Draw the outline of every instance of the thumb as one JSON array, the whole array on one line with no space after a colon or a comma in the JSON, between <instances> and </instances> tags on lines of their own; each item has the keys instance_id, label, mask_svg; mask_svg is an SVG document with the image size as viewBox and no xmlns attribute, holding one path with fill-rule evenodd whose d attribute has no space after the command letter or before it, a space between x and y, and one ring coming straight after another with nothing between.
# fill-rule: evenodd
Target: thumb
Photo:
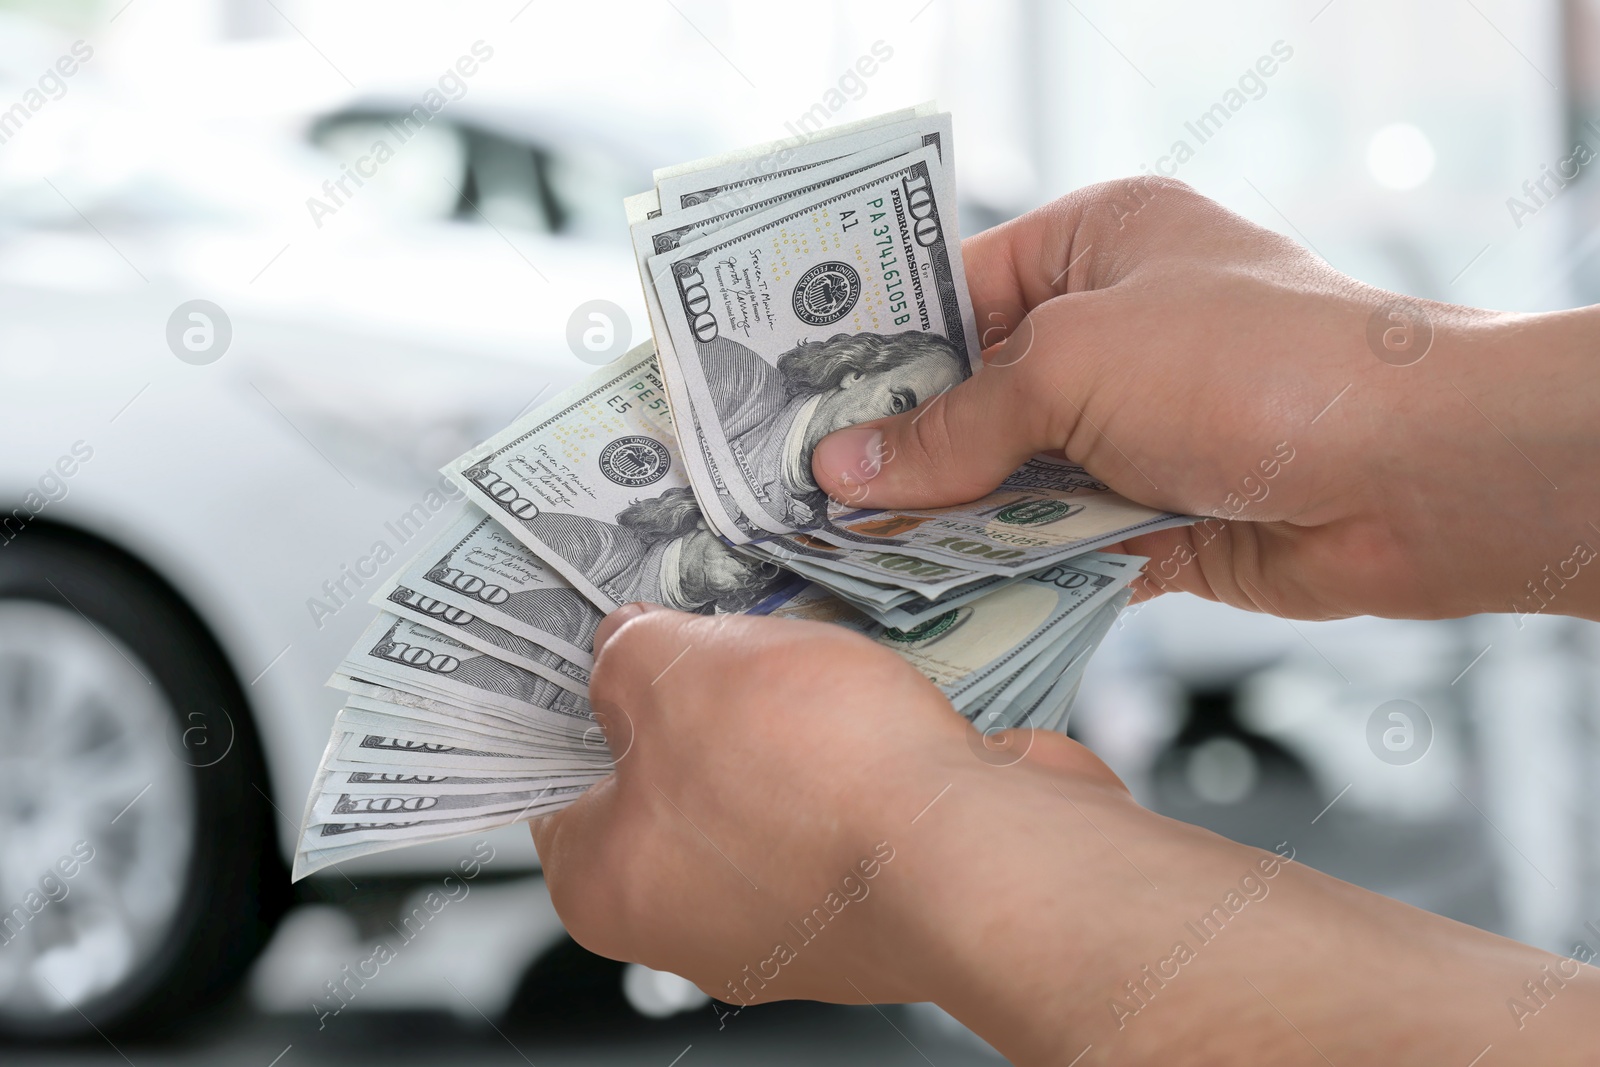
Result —
<instances>
[{"instance_id":1,"label":"thumb","mask_svg":"<svg viewBox=\"0 0 1600 1067\"><path fill-rule=\"evenodd\" d=\"M906 413L841 429L818 441L811 460L816 483L834 500L851 507L936 507L968 502L988 494L1033 454L1063 447L1072 426L1068 416L1077 413L1059 397L1054 383L1045 376L1046 359L1026 358L1036 339L1031 314L1011 336L985 353L985 364L974 376Z\"/></svg>"}]
</instances>

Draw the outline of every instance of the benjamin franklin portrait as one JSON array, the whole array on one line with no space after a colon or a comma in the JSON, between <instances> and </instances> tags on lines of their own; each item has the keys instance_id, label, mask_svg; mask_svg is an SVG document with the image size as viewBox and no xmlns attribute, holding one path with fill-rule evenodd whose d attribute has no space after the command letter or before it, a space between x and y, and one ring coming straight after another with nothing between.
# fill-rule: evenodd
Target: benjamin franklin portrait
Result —
<instances>
[{"instance_id":1,"label":"benjamin franklin portrait","mask_svg":"<svg viewBox=\"0 0 1600 1067\"><path fill-rule=\"evenodd\" d=\"M737 460L748 470L752 488L772 516L796 529L816 527L826 521L827 499L812 477L811 458L817 442L836 429L909 411L968 377L971 371L955 346L938 334L909 331L896 334L841 333L822 341L803 341L780 357L775 368L740 343L720 337L699 347L700 359L721 427Z\"/></svg>"}]
</instances>

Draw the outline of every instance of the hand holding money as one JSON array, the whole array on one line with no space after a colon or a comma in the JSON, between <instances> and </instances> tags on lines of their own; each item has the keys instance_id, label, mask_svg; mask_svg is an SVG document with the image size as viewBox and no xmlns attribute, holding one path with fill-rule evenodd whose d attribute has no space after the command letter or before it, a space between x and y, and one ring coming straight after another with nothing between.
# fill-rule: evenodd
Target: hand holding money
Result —
<instances>
[{"instance_id":1,"label":"hand holding money","mask_svg":"<svg viewBox=\"0 0 1600 1067\"><path fill-rule=\"evenodd\" d=\"M445 468L471 502L448 531L386 581L373 599L382 609L331 682L348 693L307 803L295 876L356 856L530 818L563 808L608 775L618 754L590 704L595 636L603 614L639 601L701 615L743 613L832 624L860 647L887 649L980 731L1062 728L1089 658L1124 604L1143 558L1095 551L1137 533L1189 521L1130 502L1064 459L1030 454L979 499L951 506L865 511L829 497L812 477L812 452L828 433L882 416L931 409L978 366L978 340L956 235L949 116L921 107L816 137L674 169L627 205L655 338L551 400Z\"/></svg>"},{"instance_id":2,"label":"hand holding money","mask_svg":"<svg viewBox=\"0 0 1600 1067\"><path fill-rule=\"evenodd\" d=\"M615 774L569 808L532 823L553 903L573 936L592 951L683 975L712 996L719 1029L745 1025L744 1007L793 997L841 1003L935 1001L1017 1064L1082 1064L1104 1049L1110 1063L1192 1063L1195 1048L1240 1049L1250 1063L1354 1063L1378 1049L1382 1063L1431 1064L1496 1025L1540 1064L1589 1062L1600 973L1573 964L1561 992L1576 1008L1518 1032L1509 1017L1485 1014L1552 956L1337 881L1297 861L1291 841L1265 851L1143 809L1095 755L1059 733L1034 732L1026 755L1004 768L972 758L971 737L927 683L888 654L833 627L784 625L762 618L709 619L660 609L603 624L593 690L620 758ZM1407 990L1406 1011L1394 1011L1395 988Z\"/></svg>"},{"instance_id":3,"label":"hand holding money","mask_svg":"<svg viewBox=\"0 0 1600 1067\"><path fill-rule=\"evenodd\" d=\"M823 439L815 453L814 476L826 492L864 508L938 508L988 493L1037 451L1065 450L1094 477L1131 501L1210 519L1123 540L1121 549L1150 558L1139 595L1181 590L1250 610L1310 619L1354 616L1435 617L1538 606L1525 584L1552 560L1571 557L1570 531L1585 530L1587 518L1561 508L1595 483L1596 465L1552 450L1529 452L1548 482L1483 421L1484 414L1523 445L1547 435L1541 415L1518 427L1493 370L1527 358L1506 323L1479 311L1413 301L1357 283L1299 245L1235 215L1181 183L1146 177L1093 185L967 240L962 248L988 366L925 410L879 419ZM1393 367L1368 347L1369 319L1404 308L1433 346L1425 360ZM1564 414L1554 402L1539 407L1556 424L1582 424L1593 400L1574 393ZM1576 383L1588 374L1576 359L1549 372Z\"/></svg>"},{"instance_id":4,"label":"hand holding money","mask_svg":"<svg viewBox=\"0 0 1600 1067\"><path fill-rule=\"evenodd\" d=\"M843 1002L932 1000L949 941L907 934L930 913L923 890L969 866L955 845L969 831L991 840L1004 822L1031 826L1039 812L1018 821L985 800L1041 804L1037 792L1007 793L1006 783L1029 779L1064 815L1079 818L1034 767L1072 775L1068 789L1104 790L1112 808L1135 806L1098 759L1060 734L1035 734L1025 759L1004 770L971 757L971 731L950 712L936 689L901 659L839 627L759 618L711 619L662 609L615 613L602 627L593 695L619 759L615 774L572 807L532 824L554 903L574 937L600 954L671 967L735 1010L744 1004L796 997ZM826 810L826 830L811 823Z\"/></svg>"},{"instance_id":5,"label":"hand holding money","mask_svg":"<svg viewBox=\"0 0 1600 1067\"><path fill-rule=\"evenodd\" d=\"M655 188L626 202L655 337L449 465L471 502L445 535L390 577L375 598L382 610L333 678L347 694L306 806L296 876L360 855L531 819L561 917L589 948L687 975L728 1007L781 998L935 1000L1017 1062L1173 1062L1215 1045L1222 1018L1268 1063L1307 1058L1437 1063L1541 962L1534 950L1417 913L1294 864L1289 843L1268 854L1142 810L1103 764L1061 733L1086 662L1115 619L1145 558L1095 550L1127 544L1157 551L1155 581L1286 614L1477 611L1561 554L1596 496L1594 449L1550 443L1586 439L1594 406L1579 388L1490 436L1474 420L1488 360L1522 353L1526 321L1440 308L1439 355L1400 379L1358 339L1380 295L1172 183L1145 180L1088 190L962 248L953 227L950 120L926 108L659 172ZM1514 1037L1531 1062L1579 1062L1593 1011L1573 1010ZM1592 316L1545 318L1558 378L1591 381ZM1527 437L1564 489L1547 493L1502 444ZM1269 521L1176 528L1188 520L1162 507ZM1561 987L1574 1008L1600 999L1600 984L1578 975ZM1562 607L1594 613L1593 584L1572 583ZM1493 499L1433 491L1487 483Z\"/></svg>"}]
</instances>

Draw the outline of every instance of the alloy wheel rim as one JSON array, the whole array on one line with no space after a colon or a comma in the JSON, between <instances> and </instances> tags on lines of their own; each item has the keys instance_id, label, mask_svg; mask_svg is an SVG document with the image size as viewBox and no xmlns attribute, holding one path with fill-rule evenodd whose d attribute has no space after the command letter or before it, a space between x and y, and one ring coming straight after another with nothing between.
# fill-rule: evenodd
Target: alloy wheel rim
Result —
<instances>
[{"instance_id":1,"label":"alloy wheel rim","mask_svg":"<svg viewBox=\"0 0 1600 1067\"><path fill-rule=\"evenodd\" d=\"M194 780L171 702L150 671L124 644L74 610L39 601L0 600L0 1020L32 1027L79 1011L133 979L163 947L181 909L197 834Z\"/></svg>"}]
</instances>

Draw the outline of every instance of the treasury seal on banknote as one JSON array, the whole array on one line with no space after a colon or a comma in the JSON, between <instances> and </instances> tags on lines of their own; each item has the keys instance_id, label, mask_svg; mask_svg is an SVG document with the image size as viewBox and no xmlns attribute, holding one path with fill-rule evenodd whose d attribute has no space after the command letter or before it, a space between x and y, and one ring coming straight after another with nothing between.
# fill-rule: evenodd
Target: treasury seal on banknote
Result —
<instances>
[{"instance_id":1,"label":"treasury seal on banknote","mask_svg":"<svg viewBox=\"0 0 1600 1067\"><path fill-rule=\"evenodd\" d=\"M609 479L620 485L631 487L642 487L658 481L666 475L670 465L670 452L664 444L648 436L630 435L616 439L603 447L598 459L599 470Z\"/></svg>"},{"instance_id":2,"label":"treasury seal on banknote","mask_svg":"<svg viewBox=\"0 0 1600 1067\"><path fill-rule=\"evenodd\" d=\"M815 265L803 273L793 292L792 299L794 313L799 320L814 326L830 325L842 319L855 305L862 289L859 274L848 264L838 261L829 261Z\"/></svg>"}]
</instances>

